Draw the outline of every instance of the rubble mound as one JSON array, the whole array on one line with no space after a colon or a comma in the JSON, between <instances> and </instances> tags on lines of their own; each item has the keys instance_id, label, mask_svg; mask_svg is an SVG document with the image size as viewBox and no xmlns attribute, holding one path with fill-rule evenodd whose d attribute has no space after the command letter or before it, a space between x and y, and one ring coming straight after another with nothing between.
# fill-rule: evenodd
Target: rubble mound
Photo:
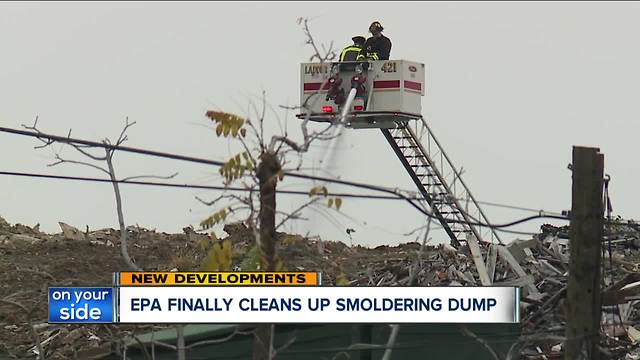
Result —
<instances>
[{"instance_id":1,"label":"rubble mound","mask_svg":"<svg viewBox=\"0 0 640 360\"><path fill-rule=\"evenodd\" d=\"M12 225L0 218L0 354L5 351L11 359L36 358L35 335L37 335L47 359L99 359L119 352L126 337L150 331L152 326L76 325L47 324L47 286L110 286L113 272L128 270L120 254L120 231L112 229L82 230L61 222L61 233L47 234L40 231L38 226ZM369 248L278 232L278 255L287 271L322 271L323 286L347 285L357 286L480 286L481 282L470 251L464 246L458 249L445 245L431 246L415 243ZM520 359L558 358L562 356L562 338L564 334L564 294L566 290L569 255L568 227L560 228L544 225L540 234L530 239L514 241L505 247L526 273L526 277L515 276L508 263L495 259L491 276L494 285L523 286L521 304L523 340L514 347ZM612 255L605 257L603 294L602 349L613 359L639 359L635 352L640 335L640 269L639 233L637 225L621 223L608 229L607 242ZM127 228L129 253L134 261L145 270L170 271L184 271L197 270L207 254L202 244L226 240L232 243L234 269L241 270L254 242L253 231L242 224L228 224L223 228L228 235L222 240L186 227L181 234L170 234L134 227ZM488 260L496 245L482 243L480 247L483 257Z\"/></svg>"}]
</instances>

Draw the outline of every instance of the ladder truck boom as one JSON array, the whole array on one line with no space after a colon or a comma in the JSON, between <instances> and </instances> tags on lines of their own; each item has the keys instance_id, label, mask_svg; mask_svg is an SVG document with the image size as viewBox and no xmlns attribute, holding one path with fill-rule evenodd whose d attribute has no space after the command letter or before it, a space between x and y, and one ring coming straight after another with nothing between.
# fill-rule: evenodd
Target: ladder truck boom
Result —
<instances>
[{"instance_id":1,"label":"ladder truck boom","mask_svg":"<svg viewBox=\"0 0 640 360\"><path fill-rule=\"evenodd\" d=\"M296 116L319 122L339 123L350 128L379 128L417 188L422 198L446 232L453 246L457 247L465 241L476 258L479 253L478 242L502 242L495 229L482 225L490 223L485 214L422 115L421 101L425 93L425 64L404 60L384 60L380 61L303 63L300 68L300 113ZM484 274L479 274L484 285L487 281Z\"/></svg>"}]
</instances>

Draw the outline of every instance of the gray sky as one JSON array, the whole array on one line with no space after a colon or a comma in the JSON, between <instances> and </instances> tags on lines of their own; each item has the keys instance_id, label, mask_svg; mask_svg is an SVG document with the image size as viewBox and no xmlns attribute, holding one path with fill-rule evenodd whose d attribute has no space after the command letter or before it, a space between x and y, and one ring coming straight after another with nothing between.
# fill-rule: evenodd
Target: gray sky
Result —
<instances>
[{"instance_id":1,"label":"gray sky","mask_svg":"<svg viewBox=\"0 0 640 360\"><path fill-rule=\"evenodd\" d=\"M107 136L116 138L127 116L138 124L129 132L129 145L225 161L236 149L225 140L217 138L203 115L210 108L245 114L249 101L257 101L263 89L272 105L297 103L299 94L299 65L312 54L295 19L310 17L312 30L318 41L342 47L356 34L365 34L371 20L380 20L393 43L391 58L424 62L427 67L427 93L423 101L423 113L457 166L465 168L465 179L478 200L556 211L570 208L571 177L566 165L571 161L571 145L599 146L605 155L606 172L612 175L611 192L615 213L627 218L637 217L640 210L635 198L640 169L636 156L640 90L640 51L636 45L640 30L640 4L592 2L489 2L257 3L125 3L121 2L69 3L0 3L0 125L16 128L39 115L41 130L64 135L72 127L74 136L97 140ZM0 177L0 215L13 223L40 224L45 231L59 231L57 221L94 228L118 226L111 185ZM354 242L371 245L414 240L401 234L424 223L422 216L403 202L344 199L343 214L331 213L332 222L313 211L305 213L311 221L290 224L290 230L348 242L344 229L355 227ZM348 130L336 144L334 161L310 173L339 175L345 179L413 190L412 182L379 132L372 130ZM123 186L127 223L178 233L187 224L196 224L212 211L195 201L193 196L216 197L212 192ZM101 174L71 165L48 168L53 152L32 150L35 140L0 133L0 169L93 176ZM118 153L116 165L119 176L181 172L176 181L220 185L216 168ZM509 221L531 213L485 206L485 211L494 223ZM306 158L305 167L317 166L328 144L321 144ZM280 196L281 210L294 209L305 199ZM292 189L309 189L312 184L288 178L281 186ZM299 136L297 121L290 113L286 121L290 134ZM536 231L541 222L532 222L514 229ZM278 128L276 116L268 117L268 127L275 132ZM434 240L446 238L443 232L433 232ZM278 115L284 123L285 113L278 110ZM329 190L346 190L330 185Z\"/></svg>"}]
</instances>

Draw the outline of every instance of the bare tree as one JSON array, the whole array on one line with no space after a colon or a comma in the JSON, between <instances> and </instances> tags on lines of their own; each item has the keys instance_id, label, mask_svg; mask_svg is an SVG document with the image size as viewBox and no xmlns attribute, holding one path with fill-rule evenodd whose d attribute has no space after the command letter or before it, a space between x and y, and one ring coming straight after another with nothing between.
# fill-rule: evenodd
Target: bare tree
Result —
<instances>
[{"instance_id":1,"label":"bare tree","mask_svg":"<svg viewBox=\"0 0 640 360\"><path fill-rule=\"evenodd\" d=\"M118 181L113 163L113 158L115 154L115 150L109 146L104 148L105 154L101 155L95 154L89 145L81 145L68 141L61 141L64 145L68 145L89 160L76 160L65 158L60 155L60 150L54 151L55 161L49 164L50 167L66 164L74 164L92 168L108 175L112 182L115 198L117 215L120 229L120 247L122 258L130 269L136 271L142 270L131 258L128 251L127 240L127 230L123 212L122 199ZM126 118L125 125L114 144L106 137L101 143L108 145L120 146L128 140L127 132L135 123ZM123 181L146 178L163 179L170 179L176 177L177 173L168 176L144 175L128 177L120 180ZM59 141L39 138L43 145L36 146L35 149L41 149L49 147ZM38 128L38 117L36 117L33 125L29 126L22 124L24 128L43 134ZM66 137L71 138L71 128ZM106 167L98 164L105 163Z\"/></svg>"},{"instance_id":2,"label":"bare tree","mask_svg":"<svg viewBox=\"0 0 640 360\"><path fill-rule=\"evenodd\" d=\"M120 250L122 258L130 270L137 271L143 270L131 257L128 250L128 235L126 223L124 216L122 195L119 186L119 181L124 181L138 179L171 179L178 175L178 172L167 176L149 175L141 175L128 177L118 180L113 161L114 156L116 152L114 148L120 146L128 140L127 132L135 123L126 118L125 124L114 144L109 138L103 139L102 143L106 145L112 145L115 147L104 147L104 155L94 153L96 148L88 145L82 145L69 141L57 141L49 139L39 138L42 144L34 148L39 149L49 148L57 142L70 146L87 159L85 160L76 160L67 158L60 155L61 148L54 152L55 161L47 165L51 167L67 164L78 165L88 167L108 175L112 183L116 205L116 209L120 232ZM177 325L176 328L178 343L177 347L179 360L185 360L184 336L183 325ZM22 124L24 128L43 134L38 128L38 117L36 117L33 125L29 126ZM71 128L68 133L67 138L71 138Z\"/></svg>"},{"instance_id":3,"label":"bare tree","mask_svg":"<svg viewBox=\"0 0 640 360\"><path fill-rule=\"evenodd\" d=\"M230 158L220 170L221 175L225 178L225 186L239 180L248 191L244 195L235 195L225 194L211 201L205 201L197 196L197 200L206 205L216 205L226 201L226 206L201 222L202 229L207 229L226 220L228 214L241 218L253 232L260 260L256 270L272 271L279 270L280 263L276 253L277 240L276 229L287 221L300 218L300 214L304 209L321 204L320 200L326 198L328 193L325 187L317 187L310 190L310 200L291 213L277 211L276 190L278 182L282 180L288 164L287 156L294 153L298 155L307 151L312 141L324 139L315 132L309 132L303 124L303 141L299 144L286 135L274 135L268 144L264 139L262 129L266 118L262 115L264 111L256 112L257 120L246 119L229 113L210 111L206 115L217 124L217 133L221 136L230 136L236 138L245 151ZM257 325L255 333L254 350L254 359L272 359L276 352L273 345L273 325ZM327 203L339 209L342 200L338 198L329 198ZM279 222L275 221L278 217L282 218Z\"/></svg>"},{"instance_id":4,"label":"bare tree","mask_svg":"<svg viewBox=\"0 0 640 360\"><path fill-rule=\"evenodd\" d=\"M248 192L241 196L225 194L211 201L196 198L203 204L212 205L227 201L227 206L201 222L202 229L206 230L217 224L225 221L228 214L241 218L252 231L255 239L255 246L259 254L258 270L271 271L278 270L281 266L276 253L277 243L276 229L289 220L299 219L303 209L320 205L320 200L326 198L328 205L339 209L343 200L336 198L328 198L326 187L316 187L310 190L311 199L294 211L289 213L277 211L276 185L283 179L285 171L299 169L302 162L302 154L307 152L314 141L328 140L340 135L332 133L336 125L331 124L318 131L310 131L309 126L309 115L300 123L301 140L296 141L285 130L280 134L269 136L265 134L267 107L266 94L262 93L261 107L251 102L247 118L221 111L207 111L206 116L216 124L216 134L220 137L234 138L241 146L244 151L231 157L220 170L226 186L235 181L241 182ZM274 325L266 324L256 326L254 337L253 360L271 360L279 350L274 348L273 341ZM306 37L306 43L312 47L313 51L310 61L317 60L321 62L329 61L337 57L331 43L328 47L317 44L309 29L309 20L301 17L298 21ZM275 219L282 217L279 223Z\"/></svg>"}]
</instances>

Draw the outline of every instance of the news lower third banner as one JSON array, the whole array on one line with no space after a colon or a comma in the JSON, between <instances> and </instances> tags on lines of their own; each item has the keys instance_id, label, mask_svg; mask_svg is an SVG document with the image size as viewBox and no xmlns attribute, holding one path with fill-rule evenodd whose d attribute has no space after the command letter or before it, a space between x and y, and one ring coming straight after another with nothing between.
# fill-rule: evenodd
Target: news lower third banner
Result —
<instances>
[{"instance_id":1,"label":"news lower third banner","mask_svg":"<svg viewBox=\"0 0 640 360\"><path fill-rule=\"evenodd\" d=\"M317 272L123 272L115 274L115 283L120 286L237 286L242 285L255 286L317 286L321 284L321 274Z\"/></svg>"},{"instance_id":2,"label":"news lower third banner","mask_svg":"<svg viewBox=\"0 0 640 360\"><path fill-rule=\"evenodd\" d=\"M77 288L55 287L49 288L49 323L214 323L218 324L265 323L516 323L520 322L519 305L519 287L339 287L320 286L320 275L316 273L270 273L214 272L208 273L122 273L114 276L114 287L93 287Z\"/></svg>"},{"instance_id":3,"label":"news lower third banner","mask_svg":"<svg viewBox=\"0 0 640 360\"><path fill-rule=\"evenodd\" d=\"M114 299L115 288L93 287L76 288L62 287L50 287L48 295L49 323L110 323L114 322L117 311L116 305L117 303Z\"/></svg>"}]
</instances>

